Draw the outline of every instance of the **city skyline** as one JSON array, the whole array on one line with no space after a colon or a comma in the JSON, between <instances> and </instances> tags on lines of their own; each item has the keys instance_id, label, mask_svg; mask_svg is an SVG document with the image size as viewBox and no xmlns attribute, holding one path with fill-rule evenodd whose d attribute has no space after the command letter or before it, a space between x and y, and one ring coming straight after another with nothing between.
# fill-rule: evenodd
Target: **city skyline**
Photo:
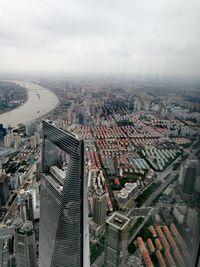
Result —
<instances>
[{"instance_id":1,"label":"city skyline","mask_svg":"<svg viewBox=\"0 0 200 267\"><path fill-rule=\"evenodd\" d=\"M0 122L0 258L5 267L11 266L24 267L78 266L85 267L132 267L136 265L141 267L160 266L194 267L198 246L200 211L200 178L199 174L200 142L200 109L198 89L195 87L159 85L155 86L151 83L136 83L131 79L98 79L93 77L85 79L56 79L52 77L48 79L36 79L23 82L0 81Z\"/></svg>"}]
</instances>

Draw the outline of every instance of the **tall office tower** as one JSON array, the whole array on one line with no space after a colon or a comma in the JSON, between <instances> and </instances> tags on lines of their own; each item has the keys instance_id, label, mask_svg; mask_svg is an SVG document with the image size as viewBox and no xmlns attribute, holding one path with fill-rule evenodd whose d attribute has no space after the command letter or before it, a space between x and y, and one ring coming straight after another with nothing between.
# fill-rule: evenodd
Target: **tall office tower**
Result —
<instances>
[{"instance_id":1,"label":"tall office tower","mask_svg":"<svg viewBox=\"0 0 200 267\"><path fill-rule=\"evenodd\" d=\"M129 233L130 219L127 217L117 212L116 212L106 221L105 244L105 267L122 267L126 266L126 262L128 253L128 241Z\"/></svg>"},{"instance_id":2,"label":"tall office tower","mask_svg":"<svg viewBox=\"0 0 200 267\"><path fill-rule=\"evenodd\" d=\"M195 184L198 168L198 161L192 160L190 160L189 163L189 165L186 171L185 176L183 187L183 193L187 195L192 195L194 192Z\"/></svg>"},{"instance_id":3,"label":"tall office tower","mask_svg":"<svg viewBox=\"0 0 200 267\"><path fill-rule=\"evenodd\" d=\"M21 189L18 195L17 203L18 205L20 216L24 223L27 220L34 222L33 209L32 191L28 190L29 191L25 191L24 189Z\"/></svg>"},{"instance_id":4,"label":"tall office tower","mask_svg":"<svg viewBox=\"0 0 200 267\"><path fill-rule=\"evenodd\" d=\"M89 257L89 231L87 221L88 214L87 209L87 180L84 180L84 145L82 140L78 140L76 136L56 127L50 121L43 121L43 133L41 186L40 195L40 231L39 254L39 267L86 267L90 266ZM63 171L59 170L58 166L55 166L58 160L56 149L64 151L69 157L69 163L65 175L63 175ZM50 151L49 146L49 142L54 145L54 152ZM51 155L56 155L55 160Z\"/></svg>"},{"instance_id":5,"label":"tall office tower","mask_svg":"<svg viewBox=\"0 0 200 267\"><path fill-rule=\"evenodd\" d=\"M8 183L8 179L6 174L0 169L0 201L1 205L5 205L7 200L9 196Z\"/></svg>"},{"instance_id":6,"label":"tall office tower","mask_svg":"<svg viewBox=\"0 0 200 267\"><path fill-rule=\"evenodd\" d=\"M20 267L36 267L36 251L35 234L33 229L33 225L31 221L27 221L23 224L22 220L18 218L15 222L15 245L17 262L17 266Z\"/></svg>"},{"instance_id":7,"label":"tall office tower","mask_svg":"<svg viewBox=\"0 0 200 267\"><path fill-rule=\"evenodd\" d=\"M105 192L99 190L94 193L93 201L94 199L93 210L93 220L97 225L101 225L105 223L106 221L107 203L107 199L105 193Z\"/></svg>"},{"instance_id":8,"label":"tall office tower","mask_svg":"<svg viewBox=\"0 0 200 267\"><path fill-rule=\"evenodd\" d=\"M181 185L185 184L184 183L186 173L188 166L188 164L182 164L180 168L179 176L178 180L180 184Z\"/></svg>"}]
</instances>

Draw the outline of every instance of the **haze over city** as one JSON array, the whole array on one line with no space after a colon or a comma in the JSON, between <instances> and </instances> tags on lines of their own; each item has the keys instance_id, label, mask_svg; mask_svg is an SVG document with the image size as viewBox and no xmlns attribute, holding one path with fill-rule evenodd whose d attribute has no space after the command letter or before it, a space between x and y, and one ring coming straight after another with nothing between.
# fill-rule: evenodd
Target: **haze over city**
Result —
<instances>
[{"instance_id":1,"label":"haze over city","mask_svg":"<svg viewBox=\"0 0 200 267\"><path fill-rule=\"evenodd\" d=\"M0 266L7 267L200 267L200 81L200 48L199 26L200 2L196 0L98 0L0 0Z\"/></svg>"},{"instance_id":2,"label":"haze over city","mask_svg":"<svg viewBox=\"0 0 200 267\"><path fill-rule=\"evenodd\" d=\"M23 0L0 0L0 56L1 60L0 71L6 73L28 73L32 72L37 73L51 72L58 73L126 73L136 75L136 77L145 76L161 79L166 77L179 78L186 77L197 80L200 73L200 54L199 50L200 42L199 31L200 19L199 15L200 9L200 4L198 0L187 1L177 0L150 1L146 0L138 1L133 0L119 1L111 0L107 1L87 0L83 1L77 0L72 1L34 0L27 1Z\"/></svg>"}]
</instances>

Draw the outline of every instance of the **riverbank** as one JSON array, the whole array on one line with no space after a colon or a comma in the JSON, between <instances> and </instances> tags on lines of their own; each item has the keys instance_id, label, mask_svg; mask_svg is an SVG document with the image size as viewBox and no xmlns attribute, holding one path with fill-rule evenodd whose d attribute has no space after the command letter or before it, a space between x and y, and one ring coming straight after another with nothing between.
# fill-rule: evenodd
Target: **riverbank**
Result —
<instances>
[{"instance_id":1,"label":"riverbank","mask_svg":"<svg viewBox=\"0 0 200 267\"><path fill-rule=\"evenodd\" d=\"M28 99L24 104L17 108L8 112L1 114L0 115L0 123L2 123L6 128L9 124L13 127L14 127L21 123L25 124L36 119L40 118L51 111L58 106L59 102L58 98L53 92L46 88L37 84L31 82L15 81L11 81L21 86L22 87L26 88L28 95Z\"/></svg>"},{"instance_id":2,"label":"riverbank","mask_svg":"<svg viewBox=\"0 0 200 267\"><path fill-rule=\"evenodd\" d=\"M0 114L1 114L12 111L13 110L19 107L25 103L28 99L28 95L27 90L23 87L15 83L9 82L11 81L0 80Z\"/></svg>"}]
</instances>

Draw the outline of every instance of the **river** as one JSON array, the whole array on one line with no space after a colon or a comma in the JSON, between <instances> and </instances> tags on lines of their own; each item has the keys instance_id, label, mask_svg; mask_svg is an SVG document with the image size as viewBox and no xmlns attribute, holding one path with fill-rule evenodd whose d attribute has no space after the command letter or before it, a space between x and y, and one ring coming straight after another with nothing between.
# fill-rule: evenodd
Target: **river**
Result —
<instances>
[{"instance_id":1,"label":"river","mask_svg":"<svg viewBox=\"0 0 200 267\"><path fill-rule=\"evenodd\" d=\"M26 124L28 122L40 117L53 109L58 105L59 101L57 97L53 92L46 88L37 84L30 82L14 81L14 82L27 89L28 96L28 100L21 106L8 112L1 114L0 115L0 123L3 123L4 127L8 127L6 126L10 125L13 127L17 126L20 123Z\"/></svg>"}]
</instances>

